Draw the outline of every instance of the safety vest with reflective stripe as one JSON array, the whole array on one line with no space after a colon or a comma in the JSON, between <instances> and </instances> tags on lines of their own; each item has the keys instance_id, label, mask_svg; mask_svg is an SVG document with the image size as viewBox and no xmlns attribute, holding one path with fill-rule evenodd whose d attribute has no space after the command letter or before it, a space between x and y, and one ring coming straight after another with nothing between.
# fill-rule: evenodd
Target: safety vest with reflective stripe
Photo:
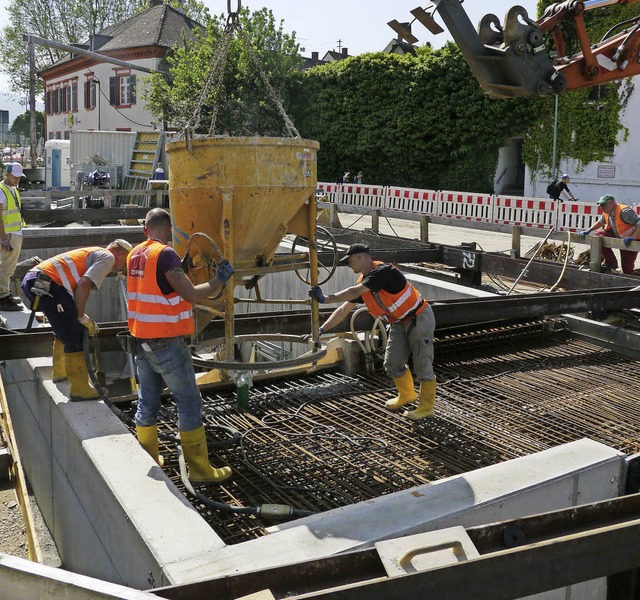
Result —
<instances>
[{"instance_id":1,"label":"safety vest with reflective stripe","mask_svg":"<svg viewBox=\"0 0 640 600\"><path fill-rule=\"evenodd\" d=\"M631 225L624 222L621 218L621 214L623 209L630 208L626 205L618 204L617 203L615 216L616 230L619 237L622 238L629 236L635 228L635 224ZM611 229L610 218L611 217L608 213L604 213L605 226ZM635 237L638 238L637 234Z\"/></svg>"},{"instance_id":2,"label":"safety vest with reflective stripe","mask_svg":"<svg viewBox=\"0 0 640 600\"><path fill-rule=\"evenodd\" d=\"M3 206L2 217L5 232L8 233L16 232L20 231L22 227L26 225L21 215L20 208L20 197L17 188L12 189L3 182L0 182L0 188L6 197L6 200Z\"/></svg>"},{"instance_id":3,"label":"safety vest with reflective stripe","mask_svg":"<svg viewBox=\"0 0 640 600\"><path fill-rule=\"evenodd\" d=\"M74 297L79 279L86 273L87 269L86 261L89 254L96 251L104 251L103 247L88 247L69 251L46 260L39 264L36 268L42 271L56 283L62 286Z\"/></svg>"},{"instance_id":4,"label":"safety vest with reflective stripe","mask_svg":"<svg viewBox=\"0 0 640 600\"><path fill-rule=\"evenodd\" d=\"M164 295L157 283L157 266L160 253L167 246L155 240L148 240L135 247L129 255L127 261L128 325L131 333L135 338L152 339L190 335L194 332L192 305L175 292Z\"/></svg>"},{"instance_id":5,"label":"safety vest with reflective stripe","mask_svg":"<svg viewBox=\"0 0 640 600\"><path fill-rule=\"evenodd\" d=\"M384 321L390 323L401 321L411 316L419 314L425 309L428 303L408 280L404 280L406 281L404 288L398 293L394 294L381 290L378 292L369 291L362 294L361 297L370 313L375 318L379 317ZM373 261L373 269L385 263L380 261ZM365 277L361 274L357 281L358 285ZM393 265L390 266L397 268Z\"/></svg>"}]
</instances>

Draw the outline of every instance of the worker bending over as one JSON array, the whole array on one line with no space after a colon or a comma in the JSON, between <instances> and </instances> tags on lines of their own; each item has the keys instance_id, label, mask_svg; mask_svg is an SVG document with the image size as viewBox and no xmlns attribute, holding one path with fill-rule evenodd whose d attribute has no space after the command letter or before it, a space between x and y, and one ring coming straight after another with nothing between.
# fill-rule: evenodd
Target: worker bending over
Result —
<instances>
[{"instance_id":1,"label":"worker bending over","mask_svg":"<svg viewBox=\"0 0 640 600\"><path fill-rule=\"evenodd\" d=\"M432 416L436 394L436 381L432 366L434 354L433 343L435 321L432 309L416 289L394 265L372 260L368 247L362 244L353 244L339 262L346 263L359 276L356 285L325 296L320 287L315 286L310 289L309 295L321 303L344 303L335 310L320 329L321 334L337 326L358 303L364 303L372 316L390 324L387 346L385 351L384 366L387 372L394 380L399 392L397 397L384 403L389 410L396 410L417 399L411 372L407 364L411 354L413 358L413 366L420 386L419 403L417 409L403 412L404 416L416 420Z\"/></svg>"},{"instance_id":2,"label":"worker bending over","mask_svg":"<svg viewBox=\"0 0 640 600\"><path fill-rule=\"evenodd\" d=\"M613 196L605 193L597 202L603 213L599 220L586 230L578 232L579 237L583 238L594 230L600 230L594 235L604 237L622 238L626 246L640 237L640 217L633 208L622 204L618 204ZM624 249L620 249L622 271L626 274L634 274L637 252ZM618 262L612 249L603 247L602 256L606 269L611 270L618 268Z\"/></svg>"},{"instance_id":3,"label":"worker bending over","mask_svg":"<svg viewBox=\"0 0 640 600\"><path fill-rule=\"evenodd\" d=\"M70 401L97 399L99 394L89 381L83 346L85 329L92 336L97 333L98 327L92 319L85 314L85 307L92 290L99 289L108 274L123 269L132 246L125 240L117 239L105 247L86 247L62 253L40 263L26 274L22 282L22 289L33 306L39 296L38 307L46 316L54 333L53 358L53 381L58 382L68 378L70 385Z\"/></svg>"},{"instance_id":4,"label":"worker bending over","mask_svg":"<svg viewBox=\"0 0 640 600\"><path fill-rule=\"evenodd\" d=\"M163 465L158 450L157 418L161 407L160 397L164 384L171 391L177 405L182 450L189 469L189 480L196 482L222 482L231 476L231 467L214 468L209 463L206 435L202 417L202 397L197 385L190 351L184 337L195 333L192 305L209 296L218 294L234 271L228 261L224 260L218 265L215 278L206 283L194 286L184 272L178 255L168 244L172 228L170 215L159 207L147 212L143 229L148 239L134 248L127 262L128 314L128 326L132 336L139 383L137 411L135 416L138 439L143 447L158 464Z\"/></svg>"}]
</instances>

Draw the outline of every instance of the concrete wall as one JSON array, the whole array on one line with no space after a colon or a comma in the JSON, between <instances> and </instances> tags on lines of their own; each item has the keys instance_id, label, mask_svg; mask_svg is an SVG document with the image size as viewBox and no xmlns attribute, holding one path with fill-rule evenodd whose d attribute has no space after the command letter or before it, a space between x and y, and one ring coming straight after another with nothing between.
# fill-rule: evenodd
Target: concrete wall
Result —
<instances>
[{"instance_id":1,"label":"concrete wall","mask_svg":"<svg viewBox=\"0 0 640 600\"><path fill-rule=\"evenodd\" d=\"M160 597L151 593L134 590L126 587L79 575L64 570L46 566L12 556L0 553L0 578L3 600L16 600L54 598L69 600L150 600Z\"/></svg>"},{"instance_id":2,"label":"concrete wall","mask_svg":"<svg viewBox=\"0 0 640 600\"><path fill-rule=\"evenodd\" d=\"M2 376L24 466L46 523L54 538L65 568L78 573L139 589L145 589L184 581L173 576L175 564L219 550L224 544L141 447L128 430L102 401L75 403L68 402L68 383L54 384L50 381L51 359L9 361ZM179 572L189 572L186 564Z\"/></svg>"}]
</instances>

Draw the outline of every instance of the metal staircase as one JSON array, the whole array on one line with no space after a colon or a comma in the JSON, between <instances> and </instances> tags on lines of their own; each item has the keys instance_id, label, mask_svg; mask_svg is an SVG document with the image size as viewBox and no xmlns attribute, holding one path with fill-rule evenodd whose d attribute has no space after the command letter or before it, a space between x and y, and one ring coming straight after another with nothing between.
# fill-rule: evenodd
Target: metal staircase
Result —
<instances>
[{"instance_id":1,"label":"metal staircase","mask_svg":"<svg viewBox=\"0 0 640 600\"><path fill-rule=\"evenodd\" d=\"M123 190L147 190L148 180L153 179L155 170L159 162L164 142L164 133L160 131L152 131L148 132L137 132L128 172L124 179ZM135 204L139 206L149 206L148 195L121 196L117 197L117 207L126 204Z\"/></svg>"}]
</instances>

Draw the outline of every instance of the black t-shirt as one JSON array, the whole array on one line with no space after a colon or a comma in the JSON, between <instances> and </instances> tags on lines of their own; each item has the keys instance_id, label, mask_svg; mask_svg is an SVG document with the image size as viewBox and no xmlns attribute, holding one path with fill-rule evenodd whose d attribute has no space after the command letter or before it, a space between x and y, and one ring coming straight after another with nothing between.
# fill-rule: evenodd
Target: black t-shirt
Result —
<instances>
[{"instance_id":1,"label":"black t-shirt","mask_svg":"<svg viewBox=\"0 0 640 600\"><path fill-rule=\"evenodd\" d=\"M390 264L385 263L375 267L366 277L364 277L361 283L366 287L373 292L378 292L382 290L391 294L398 294L403 290L406 284L406 279L400 270ZM351 302L356 303L364 303L361 296Z\"/></svg>"},{"instance_id":2,"label":"black t-shirt","mask_svg":"<svg viewBox=\"0 0 640 600\"><path fill-rule=\"evenodd\" d=\"M562 180L555 183L553 187L552 193L550 194L550 198L555 200L559 199L563 190L569 191L568 185Z\"/></svg>"}]
</instances>

